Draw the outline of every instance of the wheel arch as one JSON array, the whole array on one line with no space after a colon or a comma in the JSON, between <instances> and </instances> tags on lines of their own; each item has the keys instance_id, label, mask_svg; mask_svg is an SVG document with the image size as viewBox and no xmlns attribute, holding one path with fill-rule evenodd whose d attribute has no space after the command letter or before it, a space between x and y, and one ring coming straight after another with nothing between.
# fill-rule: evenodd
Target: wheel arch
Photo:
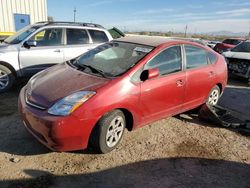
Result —
<instances>
[{"instance_id":1,"label":"wheel arch","mask_svg":"<svg viewBox=\"0 0 250 188\"><path fill-rule=\"evenodd\" d=\"M117 108L122 111L125 117L126 123L126 127L128 131L132 131L133 129L134 123L134 119L133 115L128 109L122 108Z\"/></svg>"},{"instance_id":2,"label":"wheel arch","mask_svg":"<svg viewBox=\"0 0 250 188\"><path fill-rule=\"evenodd\" d=\"M17 77L17 73L13 66L12 67L9 63L2 61L0 61L0 65L6 66L6 67L10 69L10 70L13 74L15 77L16 78Z\"/></svg>"},{"instance_id":3,"label":"wheel arch","mask_svg":"<svg viewBox=\"0 0 250 188\"><path fill-rule=\"evenodd\" d=\"M125 108L115 108L111 109L104 113L100 117L96 122L94 126L93 126L91 131L89 135L88 142L87 141L88 145L88 148L91 144L90 143L94 133L97 128L97 125L100 119L106 114L112 111L116 110L120 110L124 114L126 122L126 127L128 131L132 131L134 126L134 118L132 112Z\"/></svg>"},{"instance_id":4,"label":"wheel arch","mask_svg":"<svg viewBox=\"0 0 250 188\"><path fill-rule=\"evenodd\" d=\"M220 83L215 84L218 86L220 90L220 94L222 94L223 90L223 85Z\"/></svg>"}]
</instances>

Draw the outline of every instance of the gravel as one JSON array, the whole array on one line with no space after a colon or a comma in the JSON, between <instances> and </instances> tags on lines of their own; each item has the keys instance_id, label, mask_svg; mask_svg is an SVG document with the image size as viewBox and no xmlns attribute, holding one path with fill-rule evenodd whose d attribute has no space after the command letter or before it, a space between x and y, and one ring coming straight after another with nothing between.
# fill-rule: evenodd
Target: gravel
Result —
<instances>
[{"instance_id":1,"label":"gravel","mask_svg":"<svg viewBox=\"0 0 250 188\"><path fill-rule=\"evenodd\" d=\"M236 129L228 129L205 123L199 121L196 115L186 114L179 119L178 116L167 118L131 132L126 131L119 147L110 153L106 154L96 154L90 149L83 151L58 153L50 151L35 140L25 129L19 117L17 110L17 98L20 87L9 92L0 95L0 188L14 187L31 188L36 187L40 188L47 187L162 187L249 187L250 183L250 141L249 136ZM238 84L235 80L227 89L222 97L223 105L228 106L233 103L237 104L236 98L244 102L242 114L246 106L250 107L250 102L246 96L250 97L250 89L247 84L241 87L239 94L243 93L244 97L239 96L234 86Z\"/></svg>"}]
</instances>

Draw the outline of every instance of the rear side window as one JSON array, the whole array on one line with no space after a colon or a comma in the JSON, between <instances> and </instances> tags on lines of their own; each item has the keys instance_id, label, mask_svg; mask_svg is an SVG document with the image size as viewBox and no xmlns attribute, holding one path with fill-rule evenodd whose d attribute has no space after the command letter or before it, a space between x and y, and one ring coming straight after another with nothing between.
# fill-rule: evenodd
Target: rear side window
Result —
<instances>
[{"instance_id":1,"label":"rear side window","mask_svg":"<svg viewBox=\"0 0 250 188\"><path fill-rule=\"evenodd\" d=\"M99 43L106 42L108 41L108 37L106 36L105 32L96 30L89 30L89 32L92 38L94 44L95 43Z\"/></svg>"},{"instance_id":2,"label":"rear side window","mask_svg":"<svg viewBox=\"0 0 250 188\"><path fill-rule=\"evenodd\" d=\"M208 52L207 55L208 58L210 63L213 64L215 63L217 59L216 55L211 52Z\"/></svg>"},{"instance_id":3,"label":"rear side window","mask_svg":"<svg viewBox=\"0 0 250 188\"><path fill-rule=\"evenodd\" d=\"M80 29L67 29L67 44L70 45L86 44L89 43L89 37L86 30Z\"/></svg>"},{"instance_id":4,"label":"rear side window","mask_svg":"<svg viewBox=\"0 0 250 188\"><path fill-rule=\"evenodd\" d=\"M160 72L160 75L164 75L176 72L181 71L182 60L181 55L181 50L180 46L174 46L169 48L168 48L161 52L157 55L151 60L146 64L144 69L158 68Z\"/></svg>"},{"instance_id":5,"label":"rear side window","mask_svg":"<svg viewBox=\"0 0 250 188\"><path fill-rule=\"evenodd\" d=\"M208 64L207 58L207 54L206 51L198 47L193 46L189 45L185 45L186 62L186 68L189 69L200 67Z\"/></svg>"}]
</instances>

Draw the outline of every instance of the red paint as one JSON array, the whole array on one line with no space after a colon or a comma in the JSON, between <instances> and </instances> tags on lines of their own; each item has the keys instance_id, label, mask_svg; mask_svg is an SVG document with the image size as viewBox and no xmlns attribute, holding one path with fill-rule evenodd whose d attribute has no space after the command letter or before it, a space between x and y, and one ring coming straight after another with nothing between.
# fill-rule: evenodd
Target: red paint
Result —
<instances>
[{"instance_id":1,"label":"red paint","mask_svg":"<svg viewBox=\"0 0 250 188\"><path fill-rule=\"evenodd\" d=\"M227 81L227 70L224 58L210 49L191 42L177 41L173 41L162 44L155 49L126 73L121 76L114 79L106 79L88 75L80 71L78 71L66 64L57 65L39 74L37 80L33 83L32 90L32 97L34 103L44 106L47 110L38 110L26 104L25 99L25 94L26 86L21 90L19 98L19 108L22 118L26 125L26 127L39 141L51 149L58 151L79 150L87 147L90 135L93 128L99 119L106 113L117 108L121 109L125 109L131 113L133 117L133 130L148 123L177 114L196 107L204 103L210 90L214 85L219 84L223 91ZM190 70L184 70L180 72L160 77L158 76L159 70L150 70L149 74L151 78L143 82L135 83L131 82L131 76L145 64L150 59L160 51L169 46L177 44L189 44L197 46L215 54L218 58L216 64ZM91 98L70 115L65 117L55 116L48 114L47 109L60 99L78 90L91 90L96 91L96 95Z\"/></svg>"},{"instance_id":2,"label":"red paint","mask_svg":"<svg viewBox=\"0 0 250 188\"><path fill-rule=\"evenodd\" d=\"M235 47L237 45L229 44L225 42L223 42L227 40L224 40L222 43L217 43L214 48L215 51L221 54L222 53ZM240 39L241 38L237 39L230 39L232 40L242 41L240 42L245 41L245 39Z\"/></svg>"}]
</instances>

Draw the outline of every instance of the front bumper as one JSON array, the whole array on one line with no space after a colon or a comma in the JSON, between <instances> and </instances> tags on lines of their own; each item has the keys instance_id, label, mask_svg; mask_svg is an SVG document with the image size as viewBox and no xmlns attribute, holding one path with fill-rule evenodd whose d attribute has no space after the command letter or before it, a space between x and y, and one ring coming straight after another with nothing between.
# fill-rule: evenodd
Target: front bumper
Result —
<instances>
[{"instance_id":1,"label":"front bumper","mask_svg":"<svg viewBox=\"0 0 250 188\"><path fill-rule=\"evenodd\" d=\"M41 110L33 107L29 105L25 102L25 86L21 91L19 97L18 105L20 114L26 128L37 140L50 149L54 151L68 151L84 149L88 146L88 142L90 134L95 123L95 119L85 118L79 118L72 115L64 117L58 116L53 116L47 113L47 110Z\"/></svg>"},{"instance_id":2,"label":"front bumper","mask_svg":"<svg viewBox=\"0 0 250 188\"><path fill-rule=\"evenodd\" d=\"M238 64L240 63L235 63L229 62L228 64L228 68L229 72L240 77L246 78L250 78L250 66L248 64L243 66L244 65Z\"/></svg>"}]
</instances>

